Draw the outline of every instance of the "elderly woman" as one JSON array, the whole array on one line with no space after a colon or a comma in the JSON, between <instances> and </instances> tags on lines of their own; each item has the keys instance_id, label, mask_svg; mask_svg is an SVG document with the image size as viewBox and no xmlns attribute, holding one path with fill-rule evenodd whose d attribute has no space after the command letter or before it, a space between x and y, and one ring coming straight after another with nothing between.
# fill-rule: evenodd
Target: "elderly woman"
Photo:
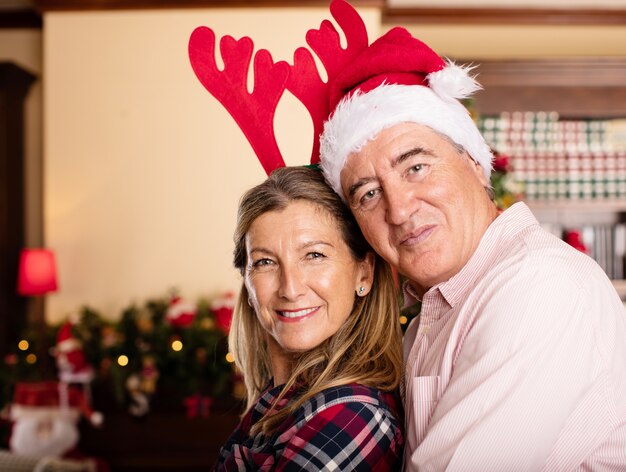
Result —
<instances>
[{"instance_id":1,"label":"elderly woman","mask_svg":"<svg viewBox=\"0 0 626 472\"><path fill-rule=\"evenodd\" d=\"M229 342L238 366L243 373L248 397L246 414L219 454L217 470L399 470L403 444L402 423L395 397L401 373L401 337L394 281L388 265L375 255L359 230L349 210L325 183L319 171L303 167L279 168L266 181L247 192L241 200L235 237L234 263L243 276L243 283L234 315Z\"/></svg>"}]
</instances>

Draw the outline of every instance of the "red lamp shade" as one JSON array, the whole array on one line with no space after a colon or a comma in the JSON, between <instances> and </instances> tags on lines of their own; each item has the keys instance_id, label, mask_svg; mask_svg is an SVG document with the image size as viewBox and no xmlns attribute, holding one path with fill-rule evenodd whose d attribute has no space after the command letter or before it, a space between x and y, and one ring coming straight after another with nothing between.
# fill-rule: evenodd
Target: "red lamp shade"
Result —
<instances>
[{"instance_id":1,"label":"red lamp shade","mask_svg":"<svg viewBox=\"0 0 626 472\"><path fill-rule=\"evenodd\" d=\"M52 251L44 249L23 249L20 255L17 292L21 295L30 296L37 295L41 295L57 290L57 279L55 257Z\"/></svg>"}]
</instances>

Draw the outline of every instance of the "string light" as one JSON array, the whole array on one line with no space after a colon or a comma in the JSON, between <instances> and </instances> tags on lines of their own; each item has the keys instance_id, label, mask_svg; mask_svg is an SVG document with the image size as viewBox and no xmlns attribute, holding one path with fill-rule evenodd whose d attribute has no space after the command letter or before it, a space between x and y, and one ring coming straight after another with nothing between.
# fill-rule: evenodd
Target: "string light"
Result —
<instances>
[{"instance_id":1,"label":"string light","mask_svg":"<svg viewBox=\"0 0 626 472\"><path fill-rule=\"evenodd\" d=\"M118 366L119 365L123 367L127 365L128 365L129 361L128 357L125 355L120 355L117 359Z\"/></svg>"},{"instance_id":2,"label":"string light","mask_svg":"<svg viewBox=\"0 0 626 472\"><path fill-rule=\"evenodd\" d=\"M183 343L179 340L174 340L171 344L172 351L173 350L177 352L181 351L183 348Z\"/></svg>"},{"instance_id":3,"label":"string light","mask_svg":"<svg viewBox=\"0 0 626 472\"><path fill-rule=\"evenodd\" d=\"M21 340L18 344L18 348L23 351L25 351L29 349L29 342L26 340Z\"/></svg>"}]
</instances>

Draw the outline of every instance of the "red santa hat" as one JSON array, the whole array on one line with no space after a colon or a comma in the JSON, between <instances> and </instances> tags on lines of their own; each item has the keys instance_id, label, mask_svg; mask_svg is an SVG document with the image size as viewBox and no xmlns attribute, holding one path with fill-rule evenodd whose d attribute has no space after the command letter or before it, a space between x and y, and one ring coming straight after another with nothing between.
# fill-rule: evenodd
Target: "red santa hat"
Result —
<instances>
[{"instance_id":1,"label":"red santa hat","mask_svg":"<svg viewBox=\"0 0 626 472\"><path fill-rule=\"evenodd\" d=\"M67 352L78 349L82 348L80 341L74 336L73 331L73 323L68 320L60 327L57 333L56 342L56 348L58 352Z\"/></svg>"},{"instance_id":2,"label":"red santa hat","mask_svg":"<svg viewBox=\"0 0 626 472\"><path fill-rule=\"evenodd\" d=\"M423 42L413 37L406 29L397 27L392 29L362 52L355 60L348 64L330 85L331 116L325 124L321 140L321 165L328 182L338 194L344 197L340 182L340 174L350 153L357 151L384 129L403 122L412 122L427 126L445 135L464 148L481 167L488 180L492 167L492 153L468 112L459 100L468 97L481 87L470 74L472 68L459 66L450 61L445 61Z\"/></svg>"}]
</instances>

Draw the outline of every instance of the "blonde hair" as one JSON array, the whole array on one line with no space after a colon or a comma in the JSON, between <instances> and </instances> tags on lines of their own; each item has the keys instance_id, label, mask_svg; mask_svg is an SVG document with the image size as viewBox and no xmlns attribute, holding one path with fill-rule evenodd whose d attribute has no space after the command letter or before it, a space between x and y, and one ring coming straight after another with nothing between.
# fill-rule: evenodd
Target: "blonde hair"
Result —
<instances>
[{"instance_id":1,"label":"blonde hair","mask_svg":"<svg viewBox=\"0 0 626 472\"><path fill-rule=\"evenodd\" d=\"M292 372L276 402L293 386L302 387L297 398L281 410L265 417L255 426L255 430L270 431L307 400L321 391L330 387L352 383L358 383L391 392L398 387L401 376L401 337L397 291L389 265L376 254L372 289L365 297L356 297L352 313L336 333L316 348L298 355L293 365ZM363 261L372 250L362 234L349 209L325 182L320 171L302 167L289 167L276 170L266 181L248 191L241 199L234 238L234 264L244 276L247 263L245 237L253 222L264 213L283 209L294 201L309 201L330 214L336 222L344 240L356 261ZM235 308L229 338L229 347L237 366L242 372L247 393L247 410L251 407L271 380L272 374L266 333L260 324L254 311L249 305L247 289L243 283Z\"/></svg>"}]
</instances>

